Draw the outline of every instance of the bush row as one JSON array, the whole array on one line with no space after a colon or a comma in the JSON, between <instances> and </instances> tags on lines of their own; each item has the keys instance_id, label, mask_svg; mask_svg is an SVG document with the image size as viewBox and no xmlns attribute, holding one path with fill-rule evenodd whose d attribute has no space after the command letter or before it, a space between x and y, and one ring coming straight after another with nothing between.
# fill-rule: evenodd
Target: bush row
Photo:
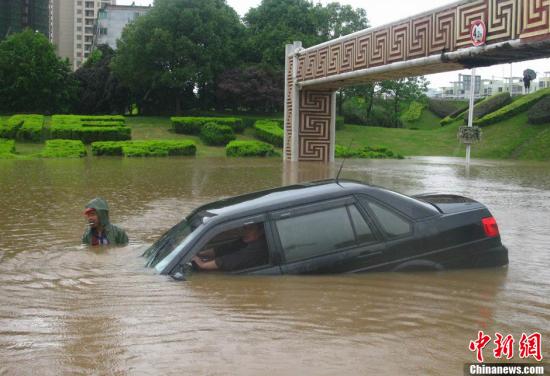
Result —
<instances>
[{"instance_id":1,"label":"bush row","mask_svg":"<svg viewBox=\"0 0 550 376\"><path fill-rule=\"evenodd\" d=\"M95 116L87 115L52 115L52 124L79 124L92 122L97 123L117 123L121 126L125 124L125 120L124 116L118 115L93 115Z\"/></svg>"},{"instance_id":2,"label":"bush row","mask_svg":"<svg viewBox=\"0 0 550 376\"><path fill-rule=\"evenodd\" d=\"M546 96L537 102L528 112L528 122L531 124L541 124L550 122L550 96Z\"/></svg>"},{"instance_id":3,"label":"bush row","mask_svg":"<svg viewBox=\"0 0 550 376\"><path fill-rule=\"evenodd\" d=\"M194 142L189 140L160 140L156 141L140 141L96 142L92 143L92 154L98 156L115 156L138 157L182 156L194 156L196 153L196 146Z\"/></svg>"},{"instance_id":4,"label":"bush row","mask_svg":"<svg viewBox=\"0 0 550 376\"><path fill-rule=\"evenodd\" d=\"M10 140L2 138L0 138L0 158L12 157L14 155L15 151L15 141L10 139Z\"/></svg>"},{"instance_id":5,"label":"bush row","mask_svg":"<svg viewBox=\"0 0 550 376\"><path fill-rule=\"evenodd\" d=\"M269 144L263 142L257 141L231 141L226 147L226 155L229 157L263 157L274 156L278 155L273 146Z\"/></svg>"},{"instance_id":6,"label":"bush row","mask_svg":"<svg viewBox=\"0 0 550 376\"><path fill-rule=\"evenodd\" d=\"M44 115L14 115L8 119L7 124L0 125L0 137L19 140L22 141L39 142L43 139L44 121Z\"/></svg>"},{"instance_id":7,"label":"bush row","mask_svg":"<svg viewBox=\"0 0 550 376\"><path fill-rule=\"evenodd\" d=\"M368 146L358 149L353 149L340 145L335 145L335 157L340 158L357 158L380 159L385 159L389 158L396 159L405 159L401 154L395 153L384 146L376 146L372 147Z\"/></svg>"},{"instance_id":8,"label":"bush row","mask_svg":"<svg viewBox=\"0 0 550 376\"><path fill-rule=\"evenodd\" d=\"M62 139L79 140L87 144L98 141L112 141L131 140L131 129L127 127L85 127L81 125L61 124L56 125L52 125L48 131L47 138L52 139Z\"/></svg>"},{"instance_id":9,"label":"bush row","mask_svg":"<svg viewBox=\"0 0 550 376\"><path fill-rule=\"evenodd\" d=\"M78 140L69 140L57 139L55 140L47 140L44 150L40 153L40 157L49 158L73 158L84 157L87 153L84 145L82 141Z\"/></svg>"},{"instance_id":10,"label":"bush row","mask_svg":"<svg viewBox=\"0 0 550 376\"><path fill-rule=\"evenodd\" d=\"M201 140L206 144L213 146L223 146L235 139L235 135L232 128L229 126L212 122L204 124L201 128L200 135Z\"/></svg>"},{"instance_id":11,"label":"bush row","mask_svg":"<svg viewBox=\"0 0 550 376\"><path fill-rule=\"evenodd\" d=\"M254 125L255 132L257 138L268 143L278 147L283 147L284 139L284 133L283 129L279 126L278 122L271 120L258 120Z\"/></svg>"},{"instance_id":12,"label":"bush row","mask_svg":"<svg viewBox=\"0 0 550 376\"><path fill-rule=\"evenodd\" d=\"M413 101L409 106L408 110L403 114L402 120L405 121L410 122L414 122L419 120L422 114L422 112L425 106L421 103L416 101Z\"/></svg>"},{"instance_id":13,"label":"bush row","mask_svg":"<svg viewBox=\"0 0 550 376\"><path fill-rule=\"evenodd\" d=\"M242 118L234 118L226 117L228 118L206 117L171 117L173 128L176 133L189 134L200 134L202 128L205 124L210 123L215 123L219 125L223 125L228 126L235 132L240 133L244 130L244 124Z\"/></svg>"},{"instance_id":14,"label":"bush row","mask_svg":"<svg viewBox=\"0 0 550 376\"><path fill-rule=\"evenodd\" d=\"M500 109L474 121L474 125L480 126L484 126L505 120L527 110L537 103L538 101L547 96L550 95L550 88L538 90L534 93L526 95L517 99L511 103L501 108Z\"/></svg>"},{"instance_id":15,"label":"bush row","mask_svg":"<svg viewBox=\"0 0 550 376\"><path fill-rule=\"evenodd\" d=\"M474 106L473 120L479 119L489 114L494 112L510 103L513 100L508 92L504 92L486 98ZM469 110L464 115L464 123L467 124L469 116Z\"/></svg>"},{"instance_id":16,"label":"bush row","mask_svg":"<svg viewBox=\"0 0 550 376\"><path fill-rule=\"evenodd\" d=\"M457 107L461 107L463 105L461 102L428 98L428 109L439 117L444 118L448 116L457 111Z\"/></svg>"}]
</instances>

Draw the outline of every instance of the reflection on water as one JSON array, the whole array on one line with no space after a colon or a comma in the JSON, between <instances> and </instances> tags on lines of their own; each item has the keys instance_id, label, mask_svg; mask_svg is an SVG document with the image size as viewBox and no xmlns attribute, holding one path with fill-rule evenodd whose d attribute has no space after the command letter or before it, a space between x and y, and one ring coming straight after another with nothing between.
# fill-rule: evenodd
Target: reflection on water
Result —
<instances>
[{"instance_id":1,"label":"reflection on water","mask_svg":"<svg viewBox=\"0 0 550 376\"><path fill-rule=\"evenodd\" d=\"M496 331L516 336L540 330L543 336L543 355L547 355L550 323L549 284L550 175L546 164L514 162L474 161L467 172L462 160L443 158L423 158L401 161L346 161L342 175L410 194L429 192L455 193L471 196L488 205L500 225L504 245L509 247L510 267L501 269L455 271L440 273L385 273L354 276L262 277L237 277L195 274L188 283L176 282L143 267L140 251L199 204L227 196L296 182L334 177L340 165L284 164L277 160L178 159L87 159L80 160L0 161L0 285L0 374L128 374L318 374L411 374L460 374L464 363L475 360L467 345L480 329L492 335ZM83 205L97 195L109 200L112 221L127 229L132 242L124 248L90 249L77 243L84 228Z\"/></svg>"}]
</instances>

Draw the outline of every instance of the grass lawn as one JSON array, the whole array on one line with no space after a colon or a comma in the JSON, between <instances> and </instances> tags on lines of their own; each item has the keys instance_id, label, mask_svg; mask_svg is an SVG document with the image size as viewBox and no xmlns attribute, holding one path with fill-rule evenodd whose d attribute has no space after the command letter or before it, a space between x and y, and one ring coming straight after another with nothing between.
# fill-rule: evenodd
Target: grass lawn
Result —
<instances>
[{"instance_id":1,"label":"grass lawn","mask_svg":"<svg viewBox=\"0 0 550 376\"><path fill-rule=\"evenodd\" d=\"M432 112L426 108L422 112L421 116L418 120L413 122L409 122L403 121L404 128L415 128L419 130L435 130L441 128L440 123L441 118L440 118Z\"/></svg>"}]
</instances>

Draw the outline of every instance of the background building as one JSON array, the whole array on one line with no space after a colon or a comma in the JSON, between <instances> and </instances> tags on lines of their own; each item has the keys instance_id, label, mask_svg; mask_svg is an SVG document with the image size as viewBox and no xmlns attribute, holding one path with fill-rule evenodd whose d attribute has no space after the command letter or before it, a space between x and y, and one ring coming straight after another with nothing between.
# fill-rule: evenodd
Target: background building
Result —
<instances>
[{"instance_id":1,"label":"background building","mask_svg":"<svg viewBox=\"0 0 550 376\"><path fill-rule=\"evenodd\" d=\"M53 28L51 39L56 47L57 52L60 57L68 58L73 69L76 70L89 55L92 49L94 34L94 27L99 10L106 5L116 4L116 0L53 0L52 8Z\"/></svg>"},{"instance_id":2,"label":"background building","mask_svg":"<svg viewBox=\"0 0 550 376\"><path fill-rule=\"evenodd\" d=\"M128 6L112 5L108 5L99 10L97 21L95 28L94 43L93 41L94 46L105 44L109 45L111 48L116 49L116 42L120 37L125 26L136 19L136 18L145 14L152 8L132 5Z\"/></svg>"},{"instance_id":3,"label":"background building","mask_svg":"<svg viewBox=\"0 0 550 376\"><path fill-rule=\"evenodd\" d=\"M23 31L26 27L40 32L50 38L50 0L0 0L0 40L5 38L9 34Z\"/></svg>"}]
</instances>

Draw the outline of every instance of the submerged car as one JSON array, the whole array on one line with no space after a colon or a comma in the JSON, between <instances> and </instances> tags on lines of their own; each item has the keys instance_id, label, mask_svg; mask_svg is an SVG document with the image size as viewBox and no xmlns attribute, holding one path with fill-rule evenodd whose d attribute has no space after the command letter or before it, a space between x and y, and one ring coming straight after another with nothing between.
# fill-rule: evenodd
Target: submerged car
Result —
<instances>
[{"instance_id":1,"label":"submerged car","mask_svg":"<svg viewBox=\"0 0 550 376\"><path fill-rule=\"evenodd\" d=\"M272 189L220 200L201 206L167 232L144 253L148 266L154 267L161 274L170 275L176 279L185 279L186 275L197 270L218 270L236 274L272 275L284 274L358 273L376 271L440 270L444 269L501 266L508 264L508 250L502 245L497 223L486 206L472 199L456 195L430 194L411 197L383 188L349 180L324 180Z\"/></svg>"}]
</instances>

